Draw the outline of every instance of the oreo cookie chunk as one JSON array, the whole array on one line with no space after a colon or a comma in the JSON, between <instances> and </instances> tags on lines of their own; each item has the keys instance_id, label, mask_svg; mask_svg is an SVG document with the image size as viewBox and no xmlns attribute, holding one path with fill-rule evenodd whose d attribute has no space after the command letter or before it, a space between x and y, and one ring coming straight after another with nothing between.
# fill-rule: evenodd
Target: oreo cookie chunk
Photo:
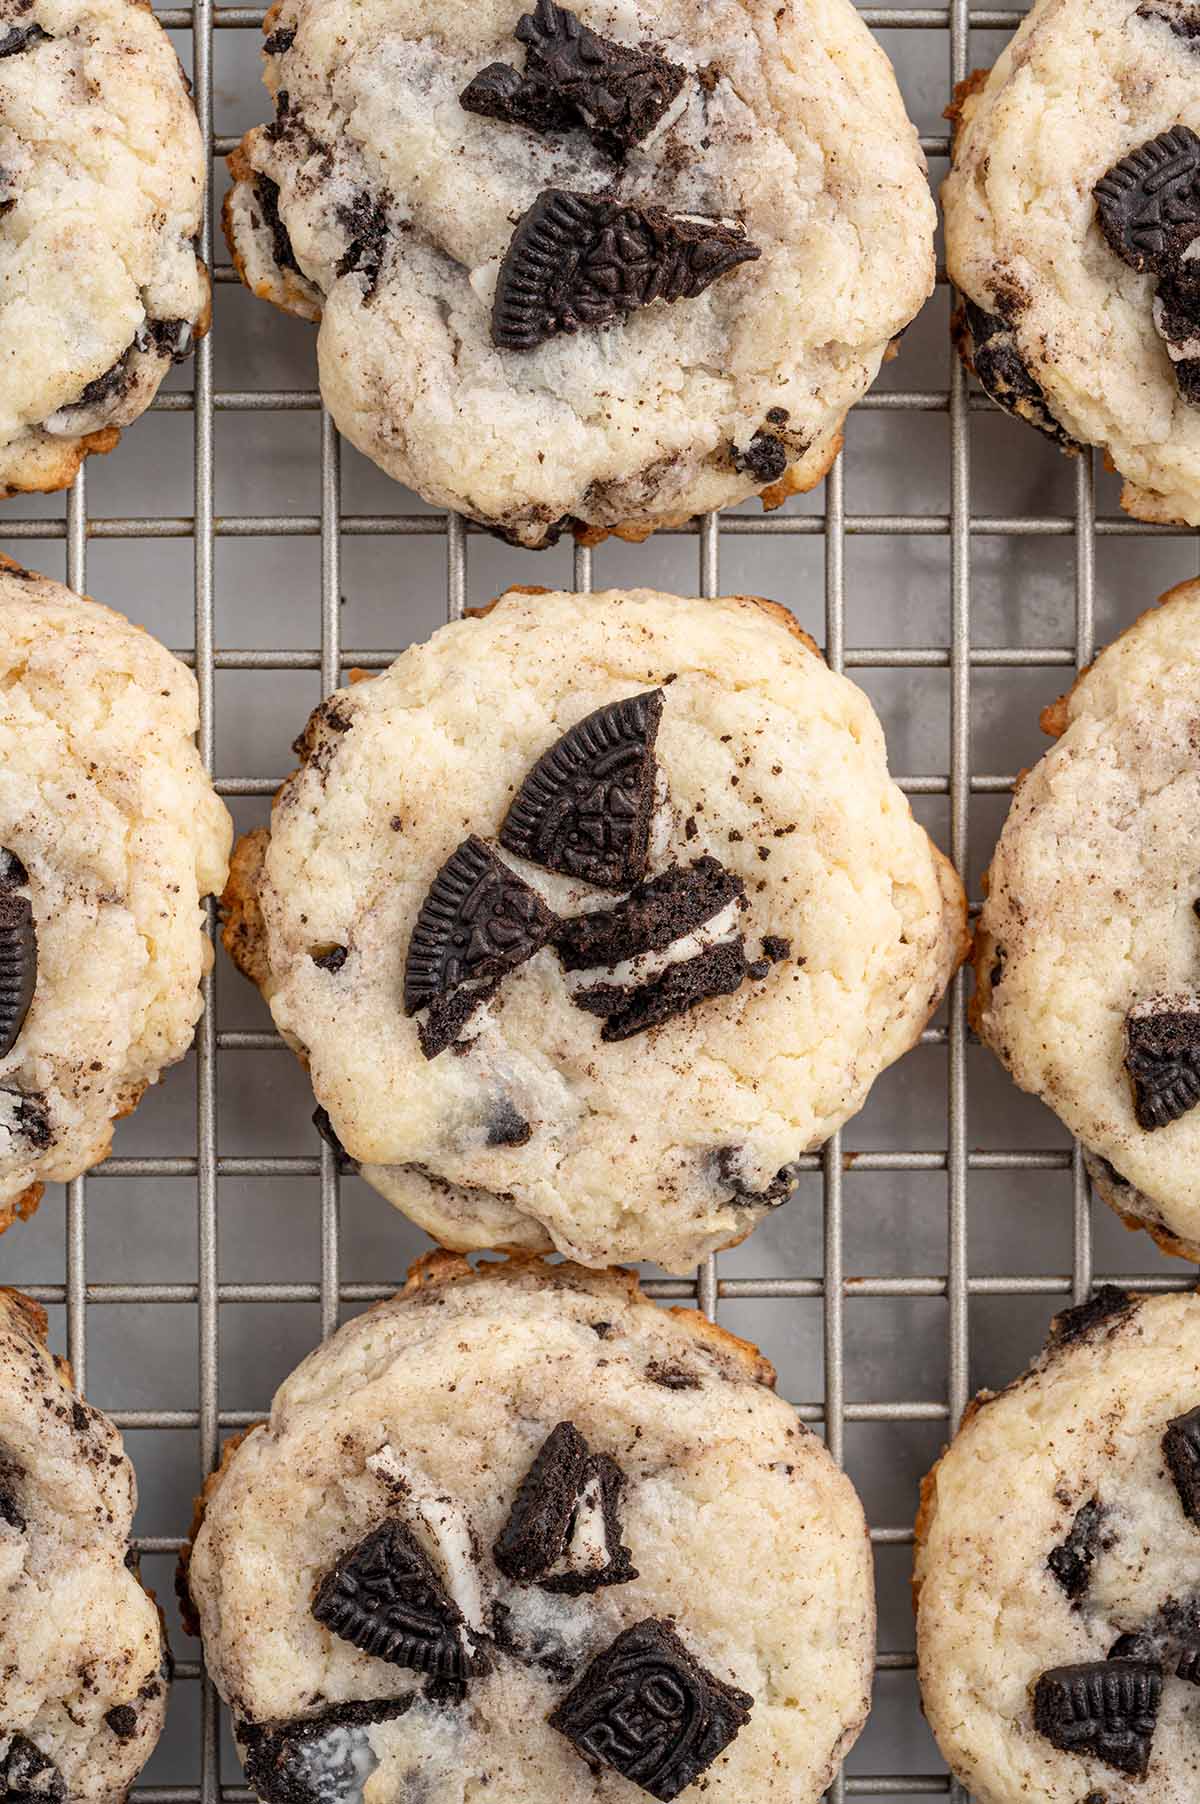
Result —
<instances>
[{"instance_id":1,"label":"oreo cookie chunk","mask_svg":"<svg viewBox=\"0 0 1200 1804\"><path fill-rule=\"evenodd\" d=\"M167 1689L160 1675L167 1648L158 1611L127 1562L135 1493L134 1476L114 1423L76 1397L65 1362L56 1361L47 1347L45 1310L15 1290L0 1288L0 1591L0 1663L5 1673L0 1721L0 1799L5 1804L100 1804L125 1797L157 1744L166 1712Z\"/></svg>"},{"instance_id":2,"label":"oreo cookie chunk","mask_svg":"<svg viewBox=\"0 0 1200 1804\"><path fill-rule=\"evenodd\" d=\"M691 1655L669 1622L648 1618L626 1630L589 1665L579 1682L550 1718L550 1724L573 1743L582 1757L595 1767L611 1768L655 1799L671 1801L709 1769L749 1721L754 1698L703 1668Z\"/></svg>"},{"instance_id":3,"label":"oreo cookie chunk","mask_svg":"<svg viewBox=\"0 0 1200 1804\"><path fill-rule=\"evenodd\" d=\"M866 1718L875 1636L870 1544L860 1503L823 1444L773 1390L773 1372L756 1350L690 1311L664 1311L643 1295L632 1273L529 1258L478 1265L439 1249L417 1262L402 1293L343 1325L281 1386L266 1420L233 1446L207 1488L186 1568L186 1588L200 1620L207 1668L230 1707L249 1782L265 1804L362 1804L362 1794L452 1804L496 1794L498 1804L564 1804L585 1797L701 1795L714 1804L817 1804ZM450 1690L386 1660L390 1644L321 1633L310 1613L312 1584L378 1505L401 1519L429 1561L402 1558L419 1590L388 1591L386 1610L432 1632L486 1632L490 1670Z\"/></svg>"},{"instance_id":4,"label":"oreo cookie chunk","mask_svg":"<svg viewBox=\"0 0 1200 1804\"><path fill-rule=\"evenodd\" d=\"M620 1467L609 1455L595 1455L572 1422L560 1422L546 1439L522 1482L492 1554L499 1569L509 1580L537 1583L544 1590L575 1595L638 1578L628 1548L621 1544L620 1500L625 1481Z\"/></svg>"},{"instance_id":5,"label":"oreo cookie chunk","mask_svg":"<svg viewBox=\"0 0 1200 1804\"><path fill-rule=\"evenodd\" d=\"M37 935L30 898L0 876L0 1058L6 1057L12 1050L20 1033L33 998L37 979ZM20 881L27 882L27 874L9 852L1 850L5 869L9 871L16 865Z\"/></svg>"},{"instance_id":6,"label":"oreo cookie chunk","mask_svg":"<svg viewBox=\"0 0 1200 1804\"><path fill-rule=\"evenodd\" d=\"M314 1618L333 1633L377 1659L458 1684L488 1669L489 1659L464 1630L464 1616L446 1590L429 1557L404 1521L391 1517L349 1550L322 1580L311 1605Z\"/></svg>"},{"instance_id":7,"label":"oreo cookie chunk","mask_svg":"<svg viewBox=\"0 0 1200 1804\"><path fill-rule=\"evenodd\" d=\"M1200 138L1186 126L1176 125L1123 158L1095 186L1098 216L1104 234L1114 252L1139 273L1149 272L1160 278L1153 308L1154 325L1167 346L1181 391L1187 400L1200 400L1200 261Z\"/></svg>"},{"instance_id":8,"label":"oreo cookie chunk","mask_svg":"<svg viewBox=\"0 0 1200 1804\"><path fill-rule=\"evenodd\" d=\"M1027 1371L996 1396L984 1393L923 1487L915 1566L919 1671L924 1710L954 1775L986 1804L1014 1804L1033 1798L1075 1804L1097 1793L1113 1804L1189 1796L1200 1760L1195 1740L1195 1687L1200 1670L1199 1410L1194 1403L1200 1346L1200 1293L1122 1297L1119 1309L1073 1335L1057 1333Z\"/></svg>"},{"instance_id":9,"label":"oreo cookie chunk","mask_svg":"<svg viewBox=\"0 0 1200 1804\"><path fill-rule=\"evenodd\" d=\"M1140 1127L1149 1132L1163 1127L1187 1114L1200 1100L1200 998L1190 995L1169 997L1160 995L1134 1005L1126 1017L1125 1033L1126 1039L1125 1065L1133 1084L1135 1113Z\"/></svg>"}]
</instances>

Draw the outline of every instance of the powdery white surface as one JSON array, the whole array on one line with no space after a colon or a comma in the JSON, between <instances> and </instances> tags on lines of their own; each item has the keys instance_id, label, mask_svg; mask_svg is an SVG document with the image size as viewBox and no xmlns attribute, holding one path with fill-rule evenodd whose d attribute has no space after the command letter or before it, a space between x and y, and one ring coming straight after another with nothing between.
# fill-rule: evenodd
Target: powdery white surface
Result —
<instances>
[{"instance_id":1,"label":"powdery white surface","mask_svg":"<svg viewBox=\"0 0 1200 1804\"><path fill-rule=\"evenodd\" d=\"M1139 518L1200 524L1200 411L1180 395L1165 345L1152 324L1155 277L1135 273L1110 249L1097 223L1093 186L1116 162L1177 123L1200 129L1195 41L1175 34L1164 18L1138 17L1139 0L1038 0L978 91L964 99L951 173L943 187L947 261L952 280L990 314L1010 308L1020 358L1043 389L1053 413L1073 438L1105 449L1126 481L1121 503ZM1189 9L1164 0L1153 10L1180 17Z\"/></svg>"},{"instance_id":2,"label":"powdery white surface","mask_svg":"<svg viewBox=\"0 0 1200 1804\"><path fill-rule=\"evenodd\" d=\"M116 433L146 408L170 365L170 356L152 345L133 352L123 386L94 406L76 407L87 385L117 365L148 321L184 322L193 327L208 318L208 281L196 254L205 176L200 134L183 71L169 41L148 6L123 0L7 0L0 10L0 32L37 25L49 36L0 61L0 491L65 487L87 449L111 449Z\"/></svg>"},{"instance_id":3,"label":"powdery white surface","mask_svg":"<svg viewBox=\"0 0 1200 1804\"><path fill-rule=\"evenodd\" d=\"M266 926L261 978L279 1028L306 1056L316 1095L366 1179L448 1246L557 1248L592 1265L646 1257L677 1271L746 1234L766 1210L745 1193L767 1190L781 1167L824 1140L860 1107L875 1076L915 1041L964 949L962 888L888 777L882 732L864 694L825 665L776 610L745 597L700 602L639 590L588 595L508 593L485 617L445 626L378 677L339 693L309 722L306 764L280 791L256 894ZM745 880L749 908L739 919L753 960L765 934L791 940L791 954L764 978L619 1044L602 1044L596 1019L575 1006L556 953L547 947L505 979L499 996L469 1026L470 1046L426 1061L400 999L412 926L437 870L468 832L493 837L528 770L565 730L595 709L668 680L656 756L670 794L650 869L711 853ZM522 873L556 909L579 910L581 888L522 863ZM514 1108L533 1129L524 1146L488 1146L489 1124ZM350 950L337 973L313 960L333 944ZM723 1150L737 1163L737 1186L718 1167Z\"/></svg>"},{"instance_id":4,"label":"powdery white surface","mask_svg":"<svg viewBox=\"0 0 1200 1804\"><path fill-rule=\"evenodd\" d=\"M991 865L988 894L977 932L978 1028L1022 1087L1040 1095L1093 1152L1108 1160L1134 1192L1102 1182L1100 1188L1123 1212L1140 1216L1181 1243L1171 1250L1200 1254L1200 1109L1154 1132L1138 1127L1124 1057L1124 1022L1130 1006L1155 995L1196 991L1200 954L1194 833L1200 807L1200 765L1197 761L1197 699L1200 694L1200 582L1182 584L1106 649L1066 700L1066 732L1020 784Z\"/></svg>"},{"instance_id":5,"label":"powdery white surface","mask_svg":"<svg viewBox=\"0 0 1200 1804\"><path fill-rule=\"evenodd\" d=\"M122 616L49 580L0 567L0 842L26 866L38 940L38 985L22 1032L0 1066L0 1223L35 1199L40 1182L73 1178L107 1154L114 1117L131 1109L147 1084L188 1049L201 1006L198 985L212 954L199 901L224 883L232 828L227 812L210 785L194 743L199 708L194 677L165 648ZM19 1126L22 1098L39 1098L50 1128L49 1144L40 1147Z\"/></svg>"},{"instance_id":6,"label":"powdery white surface","mask_svg":"<svg viewBox=\"0 0 1200 1804\"><path fill-rule=\"evenodd\" d=\"M1200 1785L1194 1687L1172 1674L1165 1679L1148 1774L1139 1782L1098 1759L1059 1751L1033 1729L1030 1687L1050 1666L1104 1659L1118 1635L1142 1627L1168 1599L1188 1600L1200 1587L1200 1529L1185 1518L1160 1449L1165 1426L1200 1402L1200 1297L1190 1294L1139 1299L1131 1314L1101 1322L1086 1337L1043 1354L1028 1373L973 1414L927 1482L927 1516L916 1554L919 1665L923 1707L945 1757L979 1804L1079 1804L1092 1792L1115 1804L1191 1804ZM1087 1593L1074 1606L1046 1565L1047 1555L1066 1538L1078 1509L1094 1497L1102 1504L1105 1541L1095 1560Z\"/></svg>"},{"instance_id":7,"label":"powdery white surface","mask_svg":"<svg viewBox=\"0 0 1200 1804\"><path fill-rule=\"evenodd\" d=\"M121 1800L155 1746L165 1717L167 1689L161 1669L165 1650L158 1610L124 1562L136 1500L135 1476L116 1429L106 1416L76 1399L68 1373L45 1349L45 1312L14 1291L0 1290L0 1455L5 1463L3 1482L26 1526L22 1529L0 1517L0 1750L7 1754L8 1738L19 1731L58 1767L72 1800ZM128 1735L118 1735L104 1717L120 1705L133 1710L136 1720Z\"/></svg>"},{"instance_id":8,"label":"powdery white surface","mask_svg":"<svg viewBox=\"0 0 1200 1804\"><path fill-rule=\"evenodd\" d=\"M226 214L233 252L252 288L310 318L324 307L319 343L321 391L342 433L390 474L424 496L537 545L565 515L606 528L633 521L649 527L744 499L764 485L732 464L774 407L788 409L789 488L810 488L832 460L843 416L874 379L887 346L933 290L933 212L922 155L886 58L847 0L585 0L573 9L588 26L629 46L650 40L690 74L681 99L621 166L599 153L584 131L543 136L464 111L457 95L486 63L524 61L512 31L525 6L510 0L282 0L266 21L271 34L296 33L290 48L266 58L266 85L289 104L284 132L251 131L232 167L242 179ZM691 301L650 306L611 329L558 337L531 352L498 351L490 339L490 313L497 272L517 219L545 187L615 193L636 203L741 220L764 254ZM383 273L373 296L360 272L337 273L357 230L346 212L366 200L384 205L388 223ZM280 209L302 277L278 265L248 178L252 168L280 186ZM716 65L711 92L698 78Z\"/></svg>"},{"instance_id":9,"label":"powdery white surface","mask_svg":"<svg viewBox=\"0 0 1200 1804\"><path fill-rule=\"evenodd\" d=\"M773 1374L753 1349L686 1311L662 1312L642 1298L631 1275L525 1263L471 1272L464 1262L436 1254L415 1269L406 1292L353 1321L307 1359L277 1392L268 1424L252 1430L215 1480L190 1562L190 1589L202 1619L206 1662L237 1721L289 1721L345 1700L417 1696L408 1714L367 1731L379 1765L365 1783L365 1804L419 1796L429 1804L631 1799L637 1790L610 1771L594 1779L572 1746L544 1720L572 1683L498 1650L494 1673L472 1681L462 1707L426 1704L416 1675L363 1654L316 1623L309 1606L323 1574L384 1517L400 1511L444 1575L461 1539L440 1531L422 1497L446 1498L466 1518L484 1627L496 1602L510 1606L517 1635L577 1673L624 1629L645 1618L671 1616L690 1651L711 1672L754 1696L751 1720L704 1776L708 1800L816 1800L867 1712L875 1630L870 1551L860 1502L821 1444L767 1386ZM612 1454L626 1474L622 1533L640 1577L576 1599L509 1584L494 1566L490 1551L537 1449L559 1421L573 1420L595 1451ZM416 1498L386 1482L394 1445ZM667 1388L652 1375L664 1367L695 1377L695 1389Z\"/></svg>"}]
</instances>

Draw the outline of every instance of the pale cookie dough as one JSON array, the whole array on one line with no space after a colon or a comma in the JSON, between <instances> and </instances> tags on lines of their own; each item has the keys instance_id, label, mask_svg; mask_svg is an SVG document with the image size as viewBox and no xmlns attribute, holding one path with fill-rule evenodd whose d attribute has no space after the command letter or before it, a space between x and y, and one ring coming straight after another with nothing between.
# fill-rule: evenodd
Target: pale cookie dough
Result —
<instances>
[{"instance_id":1,"label":"pale cookie dough","mask_svg":"<svg viewBox=\"0 0 1200 1804\"><path fill-rule=\"evenodd\" d=\"M298 746L304 763L277 796L270 829L240 843L226 900L228 950L264 990L279 1028L307 1062L319 1105L367 1180L448 1246L556 1248L592 1266L641 1257L684 1271L710 1250L738 1240L794 1187L793 1160L822 1143L860 1107L875 1076L915 1042L965 950L962 887L888 776L882 730L863 693L828 668L783 609L745 597L692 601L641 590L587 595L509 592L482 617L447 625L376 678L335 694L315 712ZM509 881L521 943L507 956L501 930L491 964L466 963L430 1002L437 951L459 930L442 911L450 881L487 881ZM571 762L583 737L598 740L597 710L612 730L650 731L654 748L607 800L627 813L613 822ZM630 827L591 859L594 833Z\"/></svg>"},{"instance_id":2,"label":"pale cookie dough","mask_svg":"<svg viewBox=\"0 0 1200 1804\"><path fill-rule=\"evenodd\" d=\"M195 750L198 693L193 675L153 638L114 612L6 561L0 567L0 1229L35 1208L45 1182L72 1179L107 1155L114 1119L132 1110L146 1086L187 1051L201 1006L199 983L212 958L200 900L225 882L232 827Z\"/></svg>"},{"instance_id":3,"label":"pale cookie dough","mask_svg":"<svg viewBox=\"0 0 1200 1804\"><path fill-rule=\"evenodd\" d=\"M1200 788L1195 724L1200 693L1200 582L1178 586L1115 641L1043 720L1059 741L1020 783L990 868L986 901L976 935L975 1025L1022 1087L1042 1097L1084 1143L1089 1171L1099 1194L1132 1224L1146 1225L1166 1250L1200 1258L1200 1063L1200 1044L1189 1037L1194 1008L1200 1007L1200 887L1193 843Z\"/></svg>"},{"instance_id":4,"label":"pale cookie dough","mask_svg":"<svg viewBox=\"0 0 1200 1804\"><path fill-rule=\"evenodd\" d=\"M1200 345L1200 292L1188 274L1200 223L1200 140L1172 139L1134 177L1133 235L1116 231L1120 254L1101 227L1096 189L1115 167L1171 131L1200 132L1200 39L1193 0L1038 0L989 74L978 73L959 91L952 170L943 187L948 271L968 303L958 322L962 352L995 399L1069 448L1099 446L1125 480L1121 505L1142 520L1200 523ZM1159 179L1168 162L1176 172L1167 183Z\"/></svg>"},{"instance_id":5,"label":"pale cookie dough","mask_svg":"<svg viewBox=\"0 0 1200 1804\"><path fill-rule=\"evenodd\" d=\"M281 1386L267 1422L250 1430L209 1484L186 1574L211 1674L230 1707L248 1778L266 1804L585 1804L631 1804L644 1797L815 1804L866 1719L874 1648L873 1566L862 1508L848 1480L772 1388L774 1372L756 1350L689 1311L661 1311L643 1297L632 1274L526 1261L472 1268L449 1254L420 1260L402 1293L341 1328ZM623 1669L599 1703L585 1673L622 1635Z\"/></svg>"},{"instance_id":6,"label":"pale cookie dough","mask_svg":"<svg viewBox=\"0 0 1200 1804\"><path fill-rule=\"evenodd\" d=\"M130 1568L128 1542L136 1501L136 1480L115 1425L75 1395L69 1369L46 1350L46 1316L39 1306L13 1290L0 1289L0 1690L0 1791L13 1804L119 1804L149 1757L161 1732L167 1704L167 1653L159 1611Z\"/></svg>"},{"instance_id":7,"label":"pale cookie dough","mask_svg":"<svg viewBox=\"0 0 1200 1804\"><path fill-rule=\"evenodd\" d=\"M950 1448L923 1484L915 1566L920 1684L925 1713L953 1772L980 1804L1191 1804L1200 1789L1200 1738L1196 1735L1200 1647L1200 1296L1132 1296L1107 1286L1090 1302L1056 1317L1046 1349L1023 1376L998 1394L981 1392Z\"/></svg>"},{"instance_id":8,"label":"pale cookie dough","mask_svg":"<svg viewBox=\"0 0 1200 1804\"><path fill-rule=\"evenodd\" d=\"M922 155L887 59L847 0L583 0L566 19L541 0L537 18L569 39L578 21L627 55L641 48L656 58L658 102L615 147L586 98L545 131L466 109L459 98L485 69L504 63L513 82L533 67L522 0L280 0L266 17L266 82L277 108L274 123L249 132L234 157L225 224L235 264L253 291L320 325L320 389L342 433L397 480L529 547L552 543L564 526L636 536L761 492L770 506L819 482L838 450L844 414L872 383L889 346L932 292L934 215ZM722 275L695 298L656 300L602 327L588 323L525 349L500 348L491 331L497 279L517 223L549 189L733 224L762 254ZM644 286L642 260L649 253L617 228L590 299ZM546 254L550 280L572 268L589 235L576 232ZM558 88L540 98L541 115L564 110Z\"/></svg>"},{"instance_id":9,"label":"pale cookie dough","mask_svg":"<svg viewBox=\"0 0 1200 1804\"><path fill-rule=\"evenodd\" d=\"M197 255L206 172L201 140L187 82L172 46L148 5L132 0L0 0L0 494L65 487L88 452L107 451L153 398L172 361L187 355L209 318L208 277Z\"/></svg>"}]
</instances>

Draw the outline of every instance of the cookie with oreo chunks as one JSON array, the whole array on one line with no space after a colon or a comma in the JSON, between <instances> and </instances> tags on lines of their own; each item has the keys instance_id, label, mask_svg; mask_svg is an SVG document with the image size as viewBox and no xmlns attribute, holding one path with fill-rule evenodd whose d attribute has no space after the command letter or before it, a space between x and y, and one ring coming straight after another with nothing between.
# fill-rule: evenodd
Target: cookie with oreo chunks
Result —
<instances>
[{"instance_id":1,"label":"cookie with oreo chunks","mask_svg":"<svg viewBox=\"0 0 1200 1804\"><path fill-rule=\"evenodd\" d=\"M437 1251L416 1262L401 1293L343 1327L280 1386L267 1420L227 1447L182 1565L181 1592L203 1636L206 1664L230 1709L248 1780L265 1804L359 1804L364 1796L452 1804L478 1793L502 1804L703 1796L714 1804L815 1804L867 1717L875 1627L871 1553L862 1509L849 1481L774 1389L774 1371L754 1348L689 1310L659 1310L643 1295L633 1274L518 1258L471 1268L463 1258Z\"/></svg>"},{"instance_id":2,"label":"cookie with oreo chunks","mask_svg":"<svg viewBox=\"0 0 1200 1804\"><path fill-rule=\"evenodd\" d=\"M201 1008L199 983L213 956L200 902L225 882L232 827L196 752L197 690L194 676L151 636L113 611L5 560L0 560L0 1231L35 1209L45 1184L73 1179L107 1156L115 1120L134 1109L144 1089L187 1052Z\"/></svg>"},{"instance_id":3,"label":"cookie with oreo chunks","mask_svg":"<svg viewBox=\"0 0 1200 1804\"><path fill-rule=\"evenodd\" d=\"M914 1567L919 1675L924 1712L952 1771L979 1804L1077 1804L1102 1797L1109 1804L1187 1804L1200 1786L1200 1747L1195 1732L1200 1636L1200 1294L1129 1294L1110 1286L1055 1318L1047 1344L1025 1373L999 1393L982 1392L969 1407L953 1443L923 1482Z\"/></svg>"},{"instance_id":4,"label":"cookie with oreo chunks","mask_svg":"<svg viewBox=\"0 0 1200 1804\"><path fill-rule=\"evenodd\" d=\"M167 1656L160 1612L139 1581L128 1547L136 1501L136 1478L114 1423L76 1395L68 1365L47 1351L45 1310L18 1292L0 1287L0 1594L0 1791L15 1804L34 1799L41 1804L113 1804L124 1798L156 1745L167 1711Z\"/></svg>"},{"instance_id":5,"label":"cookie with oreo chunks","mask_svg":"<svg viewBox=\"0 0 1200 1804\"><path fill-rule=\"evenodd\" d=\"M109 451L152 400L172 363L186 357L210 321L208 274L197 253L207 170L190 88L171 44L151 9L137 0L5 0L0 6L0 121L4 127L0 175L0 495L65 488L88 453Z\"/></svg>"},{"instance_id":6,"label":"cookie with oreo chunks","mask_svg":"<svg viewBox=\"0 0 1200 1804\"><path fill-rule=\"evenodd\" d=\"M588 595L510 592L482 614L444 627L381 674L323 702L299 743L303 764L278 793L270 825L240 843L225 899L227 948L264 993L288 1042L302 1047L318 1102L365 1180L450 1247L557 1249L591 1266L644 1257L686 1271L707 1251L737 1241L796 1188L795 1162L859 1109L875 1076L914 1043L965 948L962 888L888 776L881 729L863 693L829 669L783 609L742 596L702 602L639 590Z\"/></svg>"},{"instance_id":7,"label":"cookie with oreo chunks","mask_svg":"<svg viewBox=\"0 0 1200 1804\"><path fill-rule=\"evenodd\" d=\"M1200 162L1200 115L1195 92L1200 48L1194 0L1037 0L991 71L974 73L955 95L952 168L943 186L947 271L965 299L955 325L961 353L993 399L1068 451L1097 446L1124 480L1121 505L1140 520L1200 524Z\"/></svg>"},{"instance_id":8,"label":"cookie with oreo chunks","mask_svg":"<svg viewBox=\"0 0 1200 1804\"><path fill-rule=\"evenodd\" d=\"M1178 585L1106 648L1041 722L1058 742L1021 780L994 855L975 943L974 1024L1022 1087L1041 1097L1081 1141L1093 1189L1130 1225L1146 1227L1164 1251L1200 1258L1200 928L1193 837L1200 783L1194 724L1200 693L1200 582Z\"/></svg>"},{"instance_id":9,"label":"cookie with oreo chunks","mask_svg":"<svg viewBox=\"0 0 1200 1804\"><path fill-rule=\"evenodd\" d=\"M384 0L278 0L264 19L265 78L275 113L234 151L223 221L235 267L253 292L319 325L320 389L342 433L398 482L528 548L553 544L563 531L633 538L758 494L769 507L820 482L840 447L842 423L934 286L933 213L923 157L886 57L848 0L635 0L618 11L598 0L493 0L451 9L421 0L399 10Z\"/></svg>"}]
</instances>

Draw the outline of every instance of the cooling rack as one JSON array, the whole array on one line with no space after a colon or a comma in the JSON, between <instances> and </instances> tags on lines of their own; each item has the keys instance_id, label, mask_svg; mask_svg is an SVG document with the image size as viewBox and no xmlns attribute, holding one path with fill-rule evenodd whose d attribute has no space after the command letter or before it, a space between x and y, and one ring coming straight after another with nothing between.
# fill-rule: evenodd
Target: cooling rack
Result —
<instances>
[{"instance_id":1,"label":"cooling rack","mask_svg":"<svg viewBox=\"0 0 1200 1804\"><path fill-rule=\"evenodd\" d=\"M1113 486L1087 455L1071 465L971 389L948 349L946 284L848 425L847 448L820 489L767 517L748 506L632 547L518 554L423 506L343 449L314 389L312 340L240 291L212 222L224 154L238 129L263 116L257 50L261 9L195 4L158 11L188 64L215 178L204 216L215 279L214 331L113 456L59 497L8 505L0 537L17 556L140 617L194 666L201 694L200 750L242 826L263 819L305 712L351 668L378 669L437 623L517 579L585 588L643 582L705 594L750 587L787 603L880 708L904 790L977 894L1017 765L1037 756L1036 710L1162 587L1196 572L1196 536L1118 517ZM954 1790L919 1715L906 1593L917 1480L957 1422L974 1384L1004 1382L1039 1345L1051 1310L1085 1298L1098 1274L1160 1290L1194 1283L1195 1273L1091 1209L1079 1153L1042 1108L1021 1097L968 1031L962 974L922 1044L881 1081L862 1115L803 1165L799 1195L743 1245L682 1280L648 1276L652 1295L692 1304L760 1342L780 1366L782 1391L852 1472L868 1506L879 1571L881 1639L873 1718L830 1796L908 1797ZM48 1194L36 1218L0 1241L0 1274L49 1306L53 1338L93 1400L116 1416L140 1472L139 1552L168 1613L178 1663L167 1734L134 1795L147 1804L240 1804L249 1799L200 1658L170 1609L171 1573L202 1478L216 1466L223 1434L260 1417L279 1378L342 1318L393 1291L424 1238L337 1166L309 1128L307 1086L254 996L218 954L193 1052L118 1132L115 1154L89 1178ZM862 9L895 61L936 180L948 150L940 111L973 63L988 64L1022 14L951 6ZM264 469L281 479L254 512Z\"/></svg>"}]
</instances>

